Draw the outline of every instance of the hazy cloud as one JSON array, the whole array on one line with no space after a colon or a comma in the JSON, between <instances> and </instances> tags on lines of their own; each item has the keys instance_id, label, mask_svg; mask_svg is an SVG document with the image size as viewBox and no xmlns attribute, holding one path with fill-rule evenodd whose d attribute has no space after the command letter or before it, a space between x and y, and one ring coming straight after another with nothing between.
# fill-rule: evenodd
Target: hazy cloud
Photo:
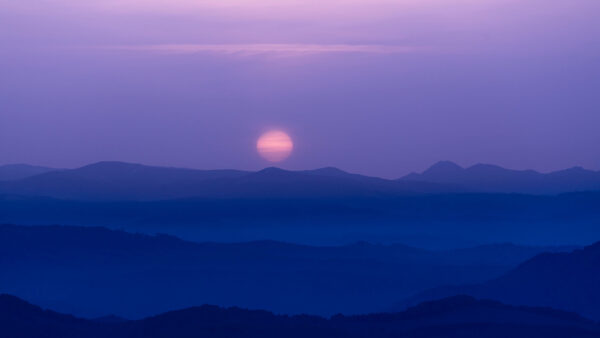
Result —
<instances>
[{"instance_id":1,"label":"hazy cloud","mask_svg":"<svg viewBox=\"0 0 600 338\"><path fill-rule=\"evenodd\" d=\"M395 54L420 52L433 50L429 47L389 45L362 45L340 44L159 44L157 45L133 45L111 46L97 47L102 49L149 52L173 54L216 53L246 55L268 54L291 55L300 55L330 53L362 53L385 54Z\"/></svg>"}]
</instances>

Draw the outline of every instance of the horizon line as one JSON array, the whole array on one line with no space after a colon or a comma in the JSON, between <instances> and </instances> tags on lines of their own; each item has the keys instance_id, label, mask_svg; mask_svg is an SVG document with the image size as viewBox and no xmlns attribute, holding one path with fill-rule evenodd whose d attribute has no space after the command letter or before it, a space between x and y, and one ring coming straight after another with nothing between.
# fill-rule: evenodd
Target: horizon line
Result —
<instances>
[{"instance_id":1,"label":"horizon line","mask_svg":"<svg viewBox=\"0 0 600 338\"><path fill-rule=\"evenodd\" d=\"M412 174L421 174L433 167L439 164L446 163L454 165L464 170L478 166L492 166L511 171L525 172L529 171L544 175L573 169L580 169L593 172L600 172L600 170L589 169L579 165L568 167L561 169L544 172L533 169L513 169L494 164L479 162L472 165L463 166L453 161L447 160L443 160L437 161L427 167L421 171L412 171L402 175L396 176L393 178L388 178L380 176L360 173L346 170L336 166L326 166L313 168L299 169L287 169L273 165L262 167L259 169L247 169L225 168L204 169L193 167L165 165L160 165L148 164L137 162L131 162L119 160L102 160L73 167L57 167L19 162L21 163L8 163L0 164L0 168L8 166L15 166L22 165L34 167L39 167L54 170L75 170L90 166L97 165L103 163L113 163L135 165L158 168L177 169L187 170L208 171L232 170L253 173L259 172L267 169L274 168L285 171L292 172L312 171L324 169L335 169L345 173L388 180L396 180Z\"/></svg>"}]
</instances>

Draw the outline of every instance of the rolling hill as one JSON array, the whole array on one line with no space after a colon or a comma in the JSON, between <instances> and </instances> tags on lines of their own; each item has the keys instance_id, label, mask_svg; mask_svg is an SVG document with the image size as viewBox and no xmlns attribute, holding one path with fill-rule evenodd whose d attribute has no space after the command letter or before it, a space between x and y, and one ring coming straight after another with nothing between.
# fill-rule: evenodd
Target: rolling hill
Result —
<instances>
[{"instance_id":1,"label":"rolling hill","mask_svg":"<svg viewBox=\"0 0 600 338\"><path fill-rule=\"evenodd\" d=\"M401 299L422 290L451 283L475 283L496 277L541 252L571 250L563 247L524 247L505 244L454 250L432 251L398 245L377 245L364 242L341 246L309 246L270 241L235 243L195 243L164 235L151 236L110 230L103 228L52 226L31 227L6 225L0 227L0 292L10 293L46 307L89 317L99 317L110 313L127 318L138 318L178 308L207 303L226 306L234 305L271 310L280 313L309 313L321 315L363 313L384 308L391 298Z\"/></svg>"},{"instance_id":2,"label":"rolling hill","mask_svg":"<svg viewBox=\"0 0 600 338\"><path fill-rule=\"evenodd\" d=\"M75 169L59 170L21 165L0 167L0 194L8 195L35 196L77 200L116 201L134 200L142 201L190 198L317 198L397 197L424 194L467 193L498 193L553 194L571 192L600 190L600 173L580 168L575 168L544 174L529 170L525 171L508 170L497 166L480 164L465 169L451 162L439 162L421 174L411 174L397 180L391 180L348 173L336 168L322 168L314 170L290 171L277 168L268 168L255 172L235 170L199 170L149 166L119 162L100 162Z\"/></svg>"},{"instance_id":3,"label":"rolling hill","mask_svg":"<svg viewBox=\"0 0 600 338\"><path fill-rule=\"evenodd\" d=\"M102 162L75 169L50 172L0 184L0 194L8 194L26 196L39 196L66 199L89 200L133 200L148 201L195 197L202 198L292 198L355 197L401 195L420 193L435 193L455 191L457 188L435 183L409 182L401 182L347 173L335 168L327 168L305 171L289 171L276 168L267 168L257 172L249 172L234 170L201 170L155 167L119 162Z\"/></svg>"},{"instance_id":4,"label":"rolling hill","mask_svg":"<svg viewBox=\"0 0 600 338\"><path fill-rule=\"evenodd\" d=\"M86 320L46 310L9 295L0 295L0 327L4 336L15 338L94 338L99 337L126 338L162 338L219 337L226 338L263 337L320 338L343 337L347 338L428 337L465 338L469 337L558 338L583 338L600 337L600 327L596 324L573 314L547 309L505 306L499 303L460 296L422 304L401 313L354 316L349 317L338 315L329 319L312 316L281 316L266 311L248 310L237 308L222 308L208 305L177 310L136 321L103 322Z\"/></svg>"},{"instance_id":5,"label":"rolling hill","mask_svg":"<svg viewBox=\"0 0 600 338\"><path fill-rule=\"evenodd\" d=\"M38 166L34 166L25 164L10 164L0 166L0 181L7 181L18 180L37 175L49 172L59 170L52 168Z\"/></svg>"},{"instance_id":6,"label":"rolling hill","mask_svg":"<svg viewBox=\"0 0 600 338\"><path fill-rule=\"evenodd\" d=\"M547 173L541 173L531 170L512 170L489 164L478 164L464 169L453 162L443 161L435 164L420 174L413 173L398 179L404 182L422 182L455 185L472 192L504 193L541 194L556 194L568 192L600 190L600 172L588 170L578 167Z\"/></svg>"},{"instance_id":7,"label":"rolling hill","mask_svg":"<svg viewBox=\"0 0 600 338\"><path fill-rule=\"evenodd\" d=\"M83 201L21 196L0 195L0 223L43 225L57 224L99 226L149 233L162 232L197 241L210 240L224 242L269 239L319 245L346 244L362 240L386 243L401 242L420 247L439 248L461 247L501 242L511 242L537 246L570 244L587 245L592 240L600 237L600 230L596 225L600 220L600 193L591 192L544 196L499 194L433 194L402 196L336 197L309 197L287 198L263 197L229 198L195 198L160 201Z\"/></svg>"},{"instance_id":8,"label":"rolling hill","mask_svg":"<svg viewBox=\"0 0 600 338\"><path fill-rule=\"evenodd\" d=\"M579 313L585 316L600 321L600 287L600 242L569 253L544 253L536 256L496 279L476 285L441 287L420 294L404 304L413 304L429 299L434 299L459 294L466 294L481 298L495 299L508 304L546 306Z\"/></svg>"}]
</instances>

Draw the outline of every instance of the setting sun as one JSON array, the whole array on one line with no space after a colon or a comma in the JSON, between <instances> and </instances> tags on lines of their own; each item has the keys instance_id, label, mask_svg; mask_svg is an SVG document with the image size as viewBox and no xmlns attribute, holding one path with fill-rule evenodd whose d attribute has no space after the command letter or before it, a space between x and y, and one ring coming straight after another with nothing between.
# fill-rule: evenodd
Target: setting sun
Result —
<instances>
[{"instance_id":1,"label":"setting sun","mask_svg":"<svg viewBox=\"0 0 600 338\"><path fill-rule=\"evenodd\" d=\"M257 151L265 160L272 162L279 162L286 159L291 153L293 149L293 143L290 137L284 132L277 130L272 130L261 135L257 142Z\"/></svg>"}]
</instances>

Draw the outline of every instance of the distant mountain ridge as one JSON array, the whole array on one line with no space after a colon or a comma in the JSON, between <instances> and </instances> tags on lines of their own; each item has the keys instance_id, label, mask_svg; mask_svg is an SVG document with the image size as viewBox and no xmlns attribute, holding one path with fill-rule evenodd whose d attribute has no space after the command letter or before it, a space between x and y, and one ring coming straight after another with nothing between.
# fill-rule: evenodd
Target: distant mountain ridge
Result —
<instances>
[{"instance_id":1,"label":"distant mountain ridge","mask_svg":"<svg viewBox=\"0 0 600 338\"><path fill-rule=\"evenodd\" d=\"M472 193L499 193L554 194L579 191L600 190L600 172L576 168L545 174L529 170L525 171L508 170L497 166L480 164L465 169L451 162L438 163L420 174L413 173L397 180L393 180L348 173L337 168L329 167L312 170L292 171L271 167L256 172L236 170L200 170L150 166L120 162L100 162L75 169L63 170L53 170L49 168L24 166L10 166L0 167L0 194L9 195L38 196L82 200L130 200L149 201L196 197L207 198L295 198L407 196L419 194Z\"/></svg>"},{"instance_id":2,"label":"distant mountain ridge","mask_svg":"<svg viewBox=\"0 0 600 338\"><path fill-rule=\"evenodd\" d=\"M552 338L585 338L600 337L600 325L573 314L549 309L507 306L499 303L462 296L453 297L433 302L427 302L401 313L375 314L356 316L335 316L329 319L313 316L281 316L266 311L216 307L207 305L168 312L156 316L134 321L98 321L86 320L40 308L13 296L0 293L0 329L5 336L16 338L98 338L102 337L123 338L178 338L201 337L242 338L264 337L317 338L384 338L399 337L422 338L428 337L463 338L475 337Z\"/></svg>"},{"instance_id":3,"label":"distant mountain ridge","mask_svg":"<svg viewBox=\"0 0 600 338\"><path fill-rule=\"evenodd\" d=\"M532 258L500 277L481 284L473 285L440 287L420 294L410 300L407 304L412 304L427 300L459 294L466 294L481 298L495 299L508 304L546 306L579 313L589 318L600 320L600 241L580 250L576 250L569 253L543 253Z\"/></svg>"},{"instance_id":4,"label":"distant mountain ridge","mask_svg":"<svg viewBox=\"0 0 600 338\"><path fill-rule=\"evenodd\" d=\"M261 197L290 198L307 197L316 198L338 196L378 196L449 192L457 189L442 184L414 182L402 182L348 173L335 168L324 168L315 170L291 171L271 167L255 172L232 170L202 170L156 167L119 162L101 162L76 169L49 172L14 181L0 183L0 194L7 194L31 196L41 196L68 199L97 200L160 200L195 197L212 198L254 198Z\"/></svg>"},{"instance_id":5,"label":"distant mountain ridge","mask_svg":"<svg viewBox=\"0 0 600 338\"><path fill-rule=\"evenodd\" d=\"M420 174L413 173L399 179L400 181L425 182L443 184L452 184L473 192L507 193L542 194L554 194L581 191L600 190L600 171L587 170L580 167L576 167L544 174L531 170L512 170L503 168L499 166L486 164L477 164L467 168L463 168L450 161L443 161L435 164Z\"/></svg>"},{"instance_id":6,"label":"distant mountain ridge","mask_svg":"<svg viewBox=\"0 0 600 338\"><path fill-rule=\"evenodd\" d=\"M0 165L0 181L7 181L18 180L37 175L53 171L60 170L57 169L39 166L35 166L24 164L10 164L6 165Z\"/></svg>"}]
</instances>

